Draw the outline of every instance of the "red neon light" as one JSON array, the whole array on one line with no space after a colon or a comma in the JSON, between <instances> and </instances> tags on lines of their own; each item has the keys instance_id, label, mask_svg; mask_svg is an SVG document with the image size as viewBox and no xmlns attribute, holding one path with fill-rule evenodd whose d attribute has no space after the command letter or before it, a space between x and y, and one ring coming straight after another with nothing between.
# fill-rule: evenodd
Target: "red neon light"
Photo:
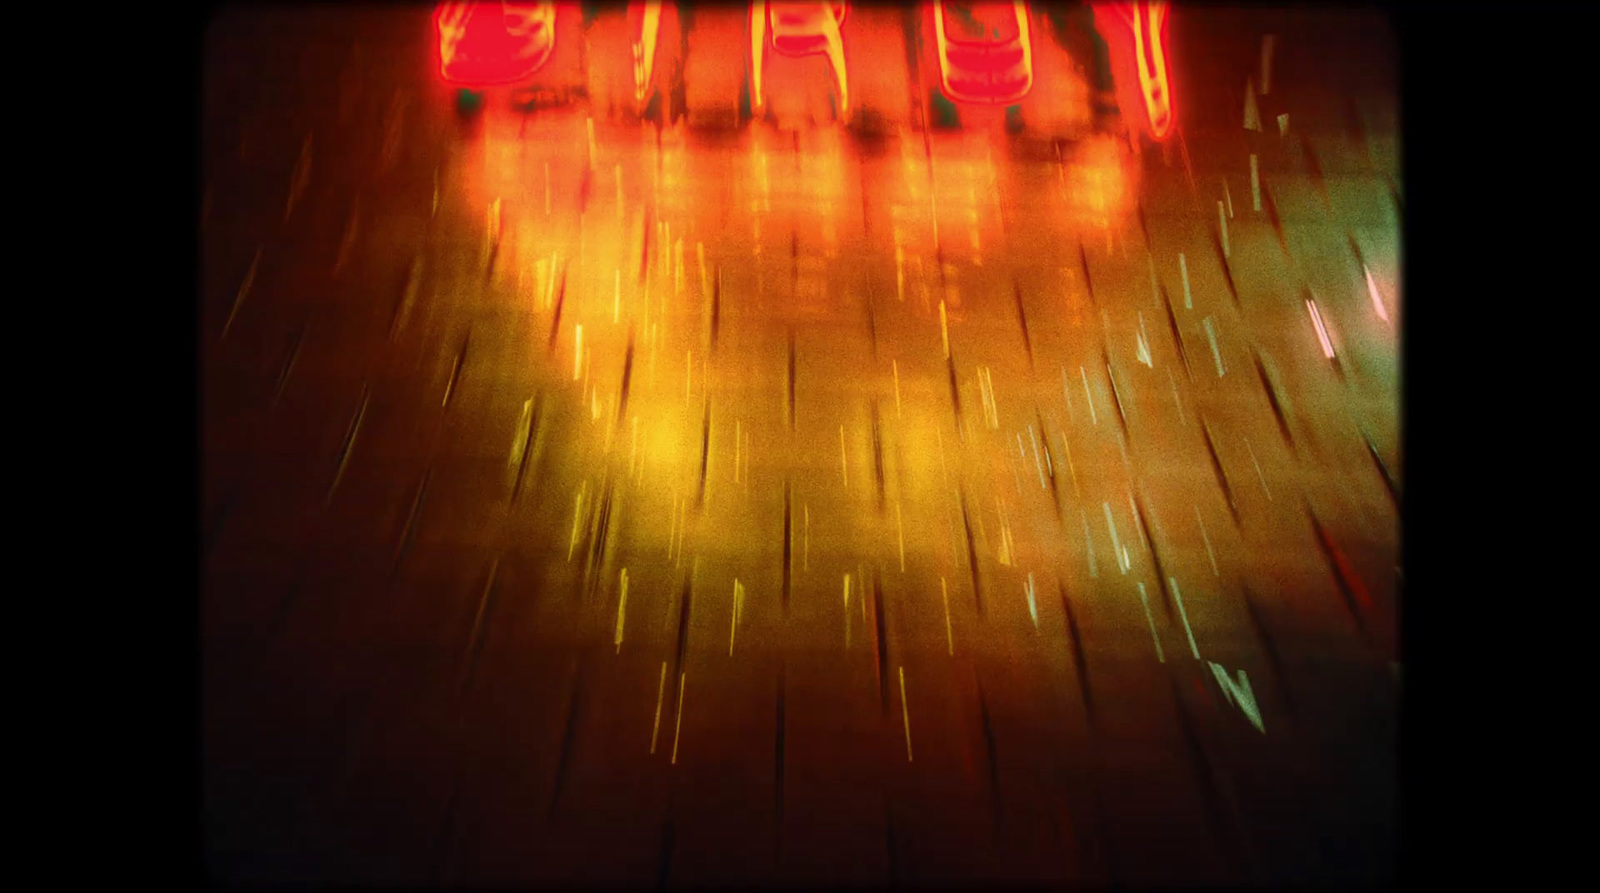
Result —
<instances>
[{"instance_id":1,"label":"red neon light","mask_svg":"<svg viewBox=\"0 0 1600 893\"><path fill-rule=\"evenodd\" d=\"M1099 30L1120 57L1120 68L1135 73L1138 80L1137 105L1143 107L1146 129L1155 141L1163 141L1170 135L1176 122L1176 113L1168 64L1167 35L1169 4L1163 0L1137 0L1133 2L1098 3L1092 5ZM1131 85L1126 85L1126 92L1131 92Z\"/></svg>"},{"instance_id":2,"label":"red neon light","mask_svg":"<svg viewBox=\"0 0 1600 893\"><path fill-rule=\"evenodd\" d=\"M763 113L766 101L765 70L767 48L788 56L825 55L829 60L838 92L841 118L848 120L850 111L848 79L841 30L849 6L841 0L770 3L765 0L755 0L751 4L750 24L751 40L751 95L753 111L758 115Z\"/></svg>"},{"instance_id":3,"label":"red neon light","mask_svg":"<svg viewBox=\"0 0 1600 893\"><path fill-rule=\"evenodd\" d=\"M549 60L555 44L555 4L551 2L521 3L455 3L443 3L435 10L434 21L441 78L450 83L473 87L509 84L524 80L539 70Z\"/></svg>"},{"instance_id":4,"label":"red neon light","mask_svg":"<svg viewBox=\"0 0 1600 893\"><path fill-rule=\"evenodd\" d=\"M1018 102L1031 90L1033 79L1031 36L1028 21L1028 6L1021 0L1008 3L945 3L941 0L931 3L943 92L952 101L987 104L1008 104ZM967 33L947 20L946 6L959 24L976 31Z\"/></svg>"}]
</instances>

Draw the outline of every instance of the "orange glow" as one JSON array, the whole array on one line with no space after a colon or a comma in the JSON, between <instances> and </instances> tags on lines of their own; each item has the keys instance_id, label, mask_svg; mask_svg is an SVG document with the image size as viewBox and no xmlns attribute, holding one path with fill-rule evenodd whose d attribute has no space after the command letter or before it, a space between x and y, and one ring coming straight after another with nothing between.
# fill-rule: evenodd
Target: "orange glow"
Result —
<instances>
[{"instance_id":1,"label":"orange glow","mask_svg":"<svg viewBox=\"0 0 1600 893\"><path fill-rule=\"evenodd\" d=\"M440 74L446 82L466 86L485 86L511 84L524 80L539 70L549 59L555 44L555 2L443 3L436 9L434 19L438 43Z\"/></svg>"},{"instance_id":2,"label":"orange glow","mask_svg":"<svg viewBox=\"0 0 1600 893\"><path fill-rule=\"evenodd\" d=\"M750 60L750 99L753 114L760 116L765 110L765 91L763 82L767 19L765 0L750 3L750 20L751 51Z\"/></svg>"},{"instance_id":3,"label":"orange glow","mask_svg":"<svg viewBox=\"0 0 1600 893\"><path fill-rule=\"evenodd\" d=\"M1124 108L1142 108L1145 114L1140 126L1156 141L1163 141L1171 134L1176 122L1176 112L1169 72L1167 45L1168 3L1161 0L1139 0L1135 2L1093 3L1096 26L1112 50L1114 64L1118 71L1118 92L1122 95ZM1135 80L1139 86L1136 94L1133 89Z\"/></svg>"},{"instance_id":4,"label":"orange glow","mask_svg":"<svg viewBox=\"0 0 1600 893\"><path fill-rule=\"evenodd\" d=\"M942 0L933 0L932 9L943 93L950 100L993 105L1017 103L1031 91L1033 80L1033 59L1027 7L1023 0L1014 0L1010 3L946 3Z\"/></svg>"},{"instance_id":5,"label":"orange glow","mask_svg":"<svg viewBox=\"0 0 1600 893\"><path fill-rule=\"evenodd\" d=\"M1127 157L1125 144L1116 139L1103 138L1087 141L1067 160L1065 176L1066 194L1069 198L1069 211L1077 223L1110 232L1114 230L1129 218L1137 201L1138 189L1138 167Z\"/></svg>"}]
</instances>

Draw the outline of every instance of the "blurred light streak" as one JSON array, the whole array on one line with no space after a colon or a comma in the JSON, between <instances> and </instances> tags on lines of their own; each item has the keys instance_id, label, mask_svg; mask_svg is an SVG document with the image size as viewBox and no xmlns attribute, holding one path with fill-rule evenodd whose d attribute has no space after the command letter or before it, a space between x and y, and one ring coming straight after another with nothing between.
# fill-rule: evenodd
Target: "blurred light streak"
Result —
<instances>
[{"instance_id":1,"label":"blurred light streak","mask_svg":"<svg viewBox=\"0 0 1600 893\"><path fill-rule=\"evenodd\" d=\"M1208 662L1211 670L1228 702L1237 705L1255 727L1265 735L1264 724L1259 708L1248 681L1246 673L1243 669L1239 670L1237 683L1229 677L1225 669L1220 665L1213 662Z\"/></svg>"},{"instance_id":2,"label":"blurred light streak","mask_svg":"<svg viewBox=\"0 0 1600 893\"><path fill-rule=\"evenodd\" d=\"M1039 448L1039 444L1032 425L1028 429L1041 485L1042 490L1047 489L1044 469Z\"/></svg>"},{"instance_id":3,"label":"blurred light streak","mask_svg":"<svg viewBox=\"0 0 1600 893\"><path fill-rule=\"evenodd\" d=\"M617 655L620 651L624 636L625 616L628 589L628 577L626 567L621 571L620 586L620 595L615 628L614 641Z\"/></svg>"},{"instance_id":4,"label":"blurred light streak","mask_svg":"<svg viewBox=\"0 0 1600 893\"><path fill-rule=\"evenodd\" d=\"M1382 298L1369 268L1363 263L1363 272L1371 301L1380 319L1387 323L1390 321Z\"/></svg>"},{"instance_id":5,"label":"blurred light streak","mask_svg":"<svg viewBox=\"0 0 1600 893\"><path fill-rule=\"evenodd\" d=\"M1175 405L1179 416L1180 424L1185 424L1184 413L1183 414L1182 404L1175 380L1172 376L1169 368L1167 372Z\"/></svg>"},{"instance_id":6,"label":"blurred light streak","mask_svg":"<svg viewBox=\"0 0 1600 893\"><path fill-rule=\"evenodd\" d=\"M1154 622L1153 615L1150 609L1144 584L1140 581L1137 586L1144 611L1155 646L1159 662L1165 663L1164 654Z\"/></svg>"},{"instance_id":7,"label":"blurred light streak","mask_svg":"<svg viewBox=\"0 0 1600 893\"><path fill-rule=\"evenodd\" d=\"M847 458L846 441L845 436L844 425L841 424L840 429L841 451L841 462L842 480L843 486L848 487Z\"/></svg>"},{"instance_id":8,"label":"blurred light streak","mask_svg":"<svg viewBox=\"0 0 1600 893\"><path fill-rule=\"evenodd\" d=\"M1208 316L1203 319L1203 325L1206 331L1210 347L1213 355L1219 378L1226 376L1216 336L1216 329L1212 317Z\"/></svg>"},{"instance_id":9,"label":"blurred light streak","mask_svg":"<svg viewBox=\"0 0 1600 893\"><path fill-rule=\"evenodd\" d=\"M949 341L947 315L945 301L941 299L939 307L941 331L944 359L949 360L951 356Z\"/></svg>"},{"instance_id":10,"label":"blurred light streak","mask_svg":"<svg viewBox=\"0 0 1600 893\"><path fill-rule=\"evenodd\" d=\"M1223 202L1218 201L1218 215L1222 247L1223 249L1224 259L1231 258L1231 251L1229 241L1227 223L1227 216L1231 216L1231 198L1227 214L1224 211Z\"/></svg>"},{"instance_id":11,"label":"blurred light streak","mask_svg":"<svg viewBox=\"0 0 1600 893\"><path fill-rule=\"evenodd\" d=\"M570 563L576 545L583 515L583 506L587 489L587 479L580 484L580 489L575 498L575 507L572 531L569 546L568 560Z\"/></svg>"},{"instance_id":12,"label":"blurred light streak","mask_svg":"<svg viewBox=\"0 0 1600 893\"><path fill-rule=\"evenodd\" d=\"M1192 299L1191 290L1185 255L1180 252L1178 256L1180 264L1180 271L1184 296L1184 303L1185 309L1192 309Z\"/></svg>"},{"instance_id":13,"label":"blurred light streak","mask_svg":"<svg viewBox=\"0 0 1600 893\"><path fill-rule=\"evenodd\" d=\"M1090 411L1092 424L1097 427L1097 415L1087 379L1085 367L1080 364L1080 375L1086 395L1086 399Z\"/></svg>"},{"instance_id":14,"label":"blurred light streak","mask_svg":"<svg viewBox=\"0 0 1600 893\"><path fill-rule=\"evenodd\" d=\"M1103 508L1112 542L1114 554L1117 558L1123 574L1127 573L1129 569L1125 551L1121 547L1119 538L1108 502L1103 502Z\"/></svg>"},{"instance_id":15,"label":"blurred light streak","mask_svg":"<svg viewBox=\"0 0 1600 893\"><path fill-rule=\"evenodd\" d=\"M1197 519L1203 542L1205 546L1210 563L1213 568L1214 576L1220 577L1220 571L1217 565L1213 549L1209 539L1198 505L1194 506Z\"/></svg>"},{"instance_id":16,"label":"blurred light streak","mask_svg":"<svg viewBox=\"0 0 1600 893\"><path fill-rule=\"evenodd\" d=\"M663 660L658 687L658 696L652 733L650 751L651 755L655 754L659 729L661 712L664 699L664 689L667 672L667 661Z\"/></svg>"},{"instance_id":17,"label":"blurred light streak","mask_svg":"<svg viewBox=\"0 0 1600 893\"><path fill-rule=\"evenodd\" d=\"M295 208L309 183L312 157L312 135L308 133L303 141L301 151L292 175L283 218L286 222Z\"/></svg>"},{"instance_id":18,"label":"blurred light streak","mask_svg":"<svg viewBox=\"0 0 1600 893\"><path fill-rule=\"evenodd\" d=\"M684 694L686 683L686 669L680 672L680 682L676 715L673 749L670 762L674 766L677 761L681 731L681 724L684 701Z\"/></svg>"},{"instance_id":19,"label":"blurred light streak","mask_svg":"<svg viewBox=\"0 0 1600 893\"><path fill-rule=\"evenodd\" d=\"M1113 50L1113 62L1123 75L1117 78L1125 109L1138 108L1144 112L1139 126L1158 142L1165 141L1177 123L1167 60L1167 27L1170 8L1167 2L1140 0L1134 2L1095 3L1091 5L1099 31ZM1137 91L1128 75L1130 66L1137 81ZM1118 22L1127 29L1112 26L1113 21Z\"/></svg>"},{"instance_id":20,"label":"blurred light streak","mask_svg":"<svg viewBox=\"0 0 1600 893\"><path fill-rule=\"evenodd\" d=\"M226 338L241 305L253 286L262 253L264 247L258 247L254 255L251 263L236 294L235 298L221 333L221 338Z\"/></svg>"},{"instance_id":21,"label":"blurred light streak","mask_svg":"<svg viewBox=\"0 0 1600 893\"><path fill-rule=\"evenodd\" d=\"M733 595L729 650L729 657L733 655L735 635L741 618L744 599L744 588L739 580L735 578L733 586Z\"/></svg>"},{"instance_id":22,"label":"blurred light streak","mask_svg":"<svg viewBox=\"0 0 1600 893\"><path fill-rule=\"evenodd\" d=\"M1247 436L1243 438L1254 467L1258 474L1258 478L1262 484L1268 499L1272 501L1272 496L1259 463Z\"/></svg>"},{"instance_id":23,"label":"blurred light streak","mask_svg":"<svg viewBox=\"0 0 1600 893\"><path fill-rule=\"evenodd\" d=\"M943 603L946 629L947 635L947 651L949 656L953 656L953 634L949 610L947 582L945 578L941 575L941 591Z\"/></svg>"},{"instance_id":24,"label":"blurred light streak","mask_svg":"<svg viewBox=\"0 0 1600 893\"><path fill-rule=\"evenodd\" d=\"M1199 661L1200 655L1186 612L1178 585L1174 577L1168 578L1177 605L1194 658Z\"/></svg>"},{"instance_id":25,"label":"blurred light streak","mask_svg":"<svg viewBox=\"0 0 1600 893\"><path fill-rule=\"evenodd\" d=\"M1309 298L1305 300L1309 314L1313 323L1321 346L1326 358L1335 359L1335 353L1322 319L1320 312L1314 300Z\"/></svg>"},{"instance_id":26,"label":"blurred light streak","mask_svg":"<svg viewBox=\"0 0 1600 893\"><path fill-rule=\"evenodd\" d=\"M899 668L899 680L901 692L902 707L907 749L908 763L913 761L911 737L909 726L909 714L905 691L904 671L903 666Z\"/></svg>"},{"instance_id":27,"label":"blurred light streak","mask_svg":"<svg viewBox=\"0 0 1600 893\"><path fill-rule=\"evenodd\" d=\"M510 452L508 456L508 467L515 467L520 464L524 453L528 446L533 410L533 400L530 398L524 402L518 422L516 435Z\"/></svg>"},{"instance_id":28,"label":"blurred light streak","mask_svg":"<svg viewBox=\"0 0 1600 893\"><path fill-rule=\"evenodd\" d=\"M1258 159L1256 154L1249 155L1253 210L1259 213L1262 209Z\"/></svg>"},{"instance_id":29,"label":"blurred light streak","mask_svg":"<svg viewBox=\"0 0 1600 893\"><path fill-rule=\"evenodd\" d=\"M1028 573L1027 582L1025 589L1025 593L1031 619L1037 633L1039 631L1038 618L1038 613L1034 581L1034 574Z\"/></svg>"}]
</instances>

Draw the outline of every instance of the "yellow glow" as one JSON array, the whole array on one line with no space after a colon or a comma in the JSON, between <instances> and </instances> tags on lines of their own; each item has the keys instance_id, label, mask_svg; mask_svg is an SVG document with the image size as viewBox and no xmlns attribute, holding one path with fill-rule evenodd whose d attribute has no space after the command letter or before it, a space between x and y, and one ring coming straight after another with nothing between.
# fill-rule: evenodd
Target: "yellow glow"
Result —
<instances>
[{"instance_id":1,"label":"yellow glow","mask_svg":"<svg viewBox=\"0 0 1600 893\"><path fill-rule=\"evenodd\" d=\"M661 14L661 0L646 0L643 7L642 24L639 41L633 45L634 59L635 97L641 114L646 103L653 74L659 34Z\"/></svg>"}]
</instances>

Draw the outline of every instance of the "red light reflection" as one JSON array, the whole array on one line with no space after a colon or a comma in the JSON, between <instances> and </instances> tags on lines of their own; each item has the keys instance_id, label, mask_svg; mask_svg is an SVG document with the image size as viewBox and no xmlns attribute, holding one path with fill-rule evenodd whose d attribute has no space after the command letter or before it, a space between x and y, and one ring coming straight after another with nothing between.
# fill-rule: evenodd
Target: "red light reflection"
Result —
<instances>
[{"instance_id":1,"label":"red light reflection","mask_svg":"<svg viewBox=\"0 0 1600 893\"><path fill-rule=\"evenodd\" d=\"M554 49L556 4L548 1L532 3L443 3L435 10L434 19L441 77L449 83L473 87L512 84L526 79L543 67Z\"/></svg>"},{"instance_id":2,"label":"red light reflection","mask_svg":"<svg viewBox=\"0 0 1600 893\"><path fill-rule=\"evenodd\" d=\"M942 0L933 0L931 7L943 92L950 100L994 105L1019 102L1030 90L1033 83L1033 57L1027 5L1021 0L1005 3L947 3Z\"/></svg>"},{"instance_id":3,"label":"red light reflection","mask_svg":"<svg viewBox=\"0 0 1600 893\"><path fill-rule=\"evenodd\" d=\"M839 117L847 120L849 115L849 85L841 29L846 18L847 4L838 0L822 2L791 2L769 3L764 0L753 0L750 9L751 63L750 78L752 111L760 117L767 105L766 70L768 49L792 58L821 54L828 59L839 96Z\"/></svg>"},{"instance_id":4,"label":"red light reflection","mask_svg":"<svg viewBox=\"0 0 1600 893\"><path fill-rule=\"evenodd\" d=\"M1163 141L1171 134L1176 122L1176 112L1169 73L1167 39L1169 4L1160 0L1138 0L1134 2L1092 3L1097 28L1111 50L1120 103L1126 110L1143 109L1143 116L1135 115L1140 127L1156 141Z\"/></svg>"}]
</instances>

